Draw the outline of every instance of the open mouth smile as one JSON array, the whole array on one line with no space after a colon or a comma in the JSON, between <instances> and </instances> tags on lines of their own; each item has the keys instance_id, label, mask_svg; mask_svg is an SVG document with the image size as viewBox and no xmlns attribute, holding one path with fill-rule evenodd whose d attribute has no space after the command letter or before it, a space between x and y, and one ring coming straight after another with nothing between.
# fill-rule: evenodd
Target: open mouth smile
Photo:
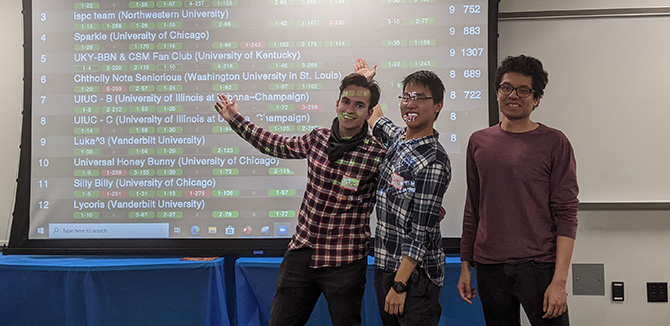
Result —
<instances>
[{"instance_id":1,"label":"open mouth smile","mask_svg":"<svg viewBox=\"0 0 670 326\"><path fill-rule=\"evenodd\" d=\"M341 116L345 119L356 119L358 117L357 115L353 113L349 113L345 112L346 113L342 113Z\"/></svg>"},{"instance_id":2,"label":"open mouth smile","mask_svg":"<svg viewBox=\"0 0 670 326\"><path fill-rule=\"evenodd\" d=\"M415 121L418 116L418 113L408 113L404 115L402 117L405 122L410 122Z\"/></svg>"}]
</instances>

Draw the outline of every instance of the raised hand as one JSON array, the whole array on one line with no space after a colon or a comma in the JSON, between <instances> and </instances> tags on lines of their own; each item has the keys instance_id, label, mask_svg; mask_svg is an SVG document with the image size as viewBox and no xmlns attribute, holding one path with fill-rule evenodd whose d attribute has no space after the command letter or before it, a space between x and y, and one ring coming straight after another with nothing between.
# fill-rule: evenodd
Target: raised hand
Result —
<instances>
[{"instance_id":1,"label":"raised hand","mask_svg":"<svg viewBox=\"0 0 670 326\"><path fill-rule=\"evenodd\" d=\"M355 72L360 74L364 76L370 81L372 81L376 74L376 71L377 65L374 65L371 70L367 63L364 59L358 57L354 66L355 70Z\"/></svg>"},{"instance_id":2,"label":"raised hand","mask_svg":"<svg viewBox=\"0 0 670 326\"><path fill-rule=\"evenodd\" d=\"M218 94L219 101L215 102L214 109L222 116L225 121L229 122L233 117L233 116L239 112L238 109L237 104L235 99L229 100L227 96L223 94Z\"/></svg>"}]
</instances>

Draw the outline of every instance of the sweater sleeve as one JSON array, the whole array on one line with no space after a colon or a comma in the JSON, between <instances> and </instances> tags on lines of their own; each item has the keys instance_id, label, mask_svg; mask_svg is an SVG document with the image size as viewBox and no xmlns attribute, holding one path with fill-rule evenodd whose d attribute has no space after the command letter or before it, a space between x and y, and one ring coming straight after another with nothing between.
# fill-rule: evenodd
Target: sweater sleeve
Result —
<instances>
[{"instance_id":1,"label":"sweater sleeve","mask_svg":"<svg viewBox=\"0 0 670 326\"><path fill-rule=\"evenodd\" d=\"M562 138L555 147L553 152L552 163L552 170L550 182L550 210L557 226L556 233L557 236L563 236L575 239L577 230L578 218L577 220L578 208L578 186L576 174L576 162L572 146L567 138L561 132Z\"/></svg>"},{"instance_id":2,"label":"sweater sleeve","mask_svg":"<svg viewBox=\"0 0 670 326\"><path fill-rule=\"evenodd\" d=\"M462 228L461 244L460 245L461 261L473 262L474 247L479 220L479 178L477 169L473 155L473 141L471 137L467 147L466 166L466 175L467 189L466 198Z\"/></svg>"}]
</instances>

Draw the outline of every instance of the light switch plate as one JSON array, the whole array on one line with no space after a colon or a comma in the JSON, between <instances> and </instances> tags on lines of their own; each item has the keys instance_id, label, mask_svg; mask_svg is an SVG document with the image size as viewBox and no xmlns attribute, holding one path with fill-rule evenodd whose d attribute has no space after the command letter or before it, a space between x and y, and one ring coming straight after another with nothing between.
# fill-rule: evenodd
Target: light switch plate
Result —
<instances>
[{"instance_id":1,"label":"light switch plate","mask_svg":"<svg viewBox=\"0 0 670 326\"><path fill-rule=\"evenodd\" d=\"M572 264L573 290L573 295L605 295L604 268L604 264Z\"/></svg>"}]
</instances>

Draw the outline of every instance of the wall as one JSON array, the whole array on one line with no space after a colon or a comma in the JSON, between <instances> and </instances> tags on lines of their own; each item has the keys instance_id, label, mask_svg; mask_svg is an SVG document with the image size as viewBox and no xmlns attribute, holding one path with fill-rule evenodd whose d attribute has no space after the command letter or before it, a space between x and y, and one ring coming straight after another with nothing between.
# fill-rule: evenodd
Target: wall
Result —
<instances>
[{"instance_id":1,"label":"wall","mask_svg":"<svg viewBox=\"0 0 670 326\"><path fill-rule=\"evenodd\" d=\"M19 149L22 117L23 69L23 53L22 46L23 34L21 9L22 9L21 1L17 0L0 2L0 42L2 49L0 55L0 71L2 71L2 78L0 78L0 88L2 96L2 113L0 119L0 129L2 133L2 141L0 141L0 194L0 244L6 244L9 238L9 231L15 196L16 182L18 171Z\"/></svg>"},{"instance_id":2,"label":"wall","mask_svg":"<svg viewBox=\"0 0 670 326\"><path fill-rule=\"evenodd\" d=\"M668 6L668 0L646 0L642 1L620 0L562 0L558 1L554 0L502 0L500 4L500 12L542 11L567 10L605 9L616 8L651 8L655 7Z\"/></svg>"},{"instance_id":3,"label":"wall","mask_svg":"<svg viewBox=\"0 0 670 326\"><path fill-rule=\"evenodd\" d=\"M670 320L670 308L667 303L646 303L646 282L670 282L670 262L667 258L667 251L670 246L670 214L666 211L580 211L580 222L575 250L572 263L603 263L605 267L605 296L576 296L570 295L568 299L572 322L576 325L607 325L666 326ZM623 281L625 286L625 302L611 302L611 281ZM568 284L570 294L572 285Z\"/></svg>"},{"instance_id":4,"label":"wall","mask_svg":"<svg viewBox=\"0 0 670 326\"><path fill-rule=\"evenodd\" d=\"M656 31L654 27L670 24L670 17L661 17L501 20L499 27L499 58L522 53L540 58L549 72L549 82L544 96L532 119L563 130L573 143L576 153L582 200L597 202L657 201L668 202L668 146L667 127L670 117L665 98L670 64L661 58L667 51L667 27ZM666 252L670 245L670 211L662 209L648 210L618 210L615 205L609 210L581 210L573 263L602 263L605 267L605 296L572 296L572 281L568 282L569 304L572 325L615 325L625 326L668 325L670 310L668 303L646 303L646 282L670 282L670 264ZM512 15L516 12L620 8L631 7L631 1L590 0L586 1L502 0L500 12ZM625 285L625 302L611 302L611 281L623 281ZM645 1L638 8L668 6L668 1Z\"/></svg>"}]
</instances>

